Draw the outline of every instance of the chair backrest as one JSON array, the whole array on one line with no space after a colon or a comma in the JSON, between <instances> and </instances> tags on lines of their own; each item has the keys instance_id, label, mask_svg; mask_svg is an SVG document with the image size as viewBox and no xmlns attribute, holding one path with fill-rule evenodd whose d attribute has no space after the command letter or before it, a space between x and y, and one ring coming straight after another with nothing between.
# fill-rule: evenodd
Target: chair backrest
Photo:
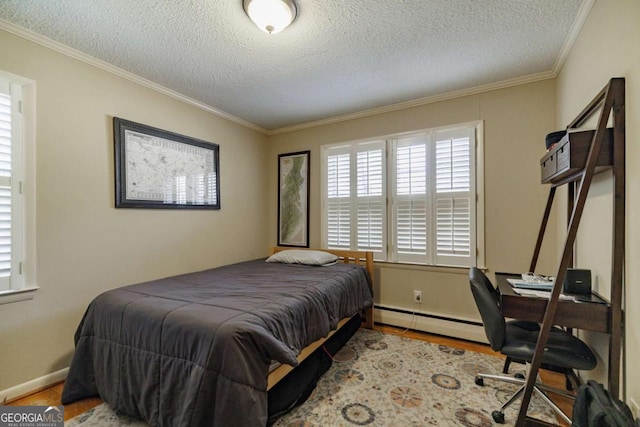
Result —
<instances>
[{"instance_id":1,"label":"chair backrest","mask_svg":"<svg viewBox=\"0 0 640 427\"><path fill-rule=\"evenodd\" d=\"M506 323L500 309L500 297L497 291L483 272L475 267L471 267L469 273L469 278L471 290L482 319L486 335L491 347L495 351L500 351L504 343L506 328Z\"/></svg>"}]
</instances>

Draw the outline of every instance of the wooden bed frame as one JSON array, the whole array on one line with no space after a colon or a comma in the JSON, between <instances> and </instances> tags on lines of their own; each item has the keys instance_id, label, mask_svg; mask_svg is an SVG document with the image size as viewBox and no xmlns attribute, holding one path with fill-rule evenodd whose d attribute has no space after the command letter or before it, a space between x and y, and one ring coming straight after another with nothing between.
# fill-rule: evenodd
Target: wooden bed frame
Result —
<instances>
[{"instance_id":1,"label":"wooden bed frame","mask_svg":"<svg viewBox=\"0 0 640 427\"><path fill-rule=\"evenodd\" d=\"M364 265L369 274L372 284L374 279L373 256L373 252L357 251L351 251L328 249L312 249L292 247L272 247L269 254L271 255L284 250L319 250L337 255L339 258L340 262L357 264L358 265ZM324 337L314 342L303 348L297 358L299 363L303 361L336 332L346 324L350 318L344 318L339 323L337 328ZM295 368L293 366L283 364L269 373L268 380L267 390L269 390ZM373 327L373 306L360 313L364 316L363 326L370 329Z\"/></svg>"}]
</instances>

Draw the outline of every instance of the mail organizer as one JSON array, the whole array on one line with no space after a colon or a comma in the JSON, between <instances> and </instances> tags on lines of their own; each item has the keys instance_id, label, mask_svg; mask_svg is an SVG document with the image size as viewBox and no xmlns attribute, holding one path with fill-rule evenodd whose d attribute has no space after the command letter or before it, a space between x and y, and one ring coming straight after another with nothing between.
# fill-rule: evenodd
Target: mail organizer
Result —
<instances>
[{"instance_id":1,"label":"mail organizer","mask_svg":"<svg viewBox=\"0 0 640 427\"><path fill-rule=\"evenodd\" d=\"M557 183L583 170L585 166L590 145L594 135L594 130L589 131L584 131L567 133L540 161L541 167L541 180L543 184L550 183ZM612 166L613 162L613 128L606 128L605 135L596 164L595 174Z\"/></svg>"}]
</instances>

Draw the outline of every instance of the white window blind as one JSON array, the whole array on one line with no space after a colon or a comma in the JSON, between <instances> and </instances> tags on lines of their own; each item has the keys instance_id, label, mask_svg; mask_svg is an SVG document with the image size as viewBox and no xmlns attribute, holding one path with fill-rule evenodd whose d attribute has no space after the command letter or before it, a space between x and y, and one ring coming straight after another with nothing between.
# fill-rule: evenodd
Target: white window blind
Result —
<instances>
[{"instance_id":1,"label":"white window blind","mask_svg":"<svg viewBox=\"0 0 640 427\"><path fill-rule=\"evenodd\" d=\"M22 276L20 272L21 254L22 197L20 193L21 171L21 115L20 111L21 93L21 87L0 76L0 290L20 289L22 282Z\"/></svg>"},{"instance_id":2,"label":"white window blind","mask_svg":"<svg viewBox=\"0 0 640 427\"><path fill-rule=\"evenodd\" d=\"M327 165L326 169L327 173L327 200L326 204L327 244L329 248L349 249L351 244L351 202L350 198L351 194L351 161L349 152L341 152L344 150L338 150L334 153L330 154L327 158Z\"/></svg>"},{"instance_id":3,"label":"white window blind","mask_svg":"<svg viewBox=\"0 0 640 427\"><path fill-rule=\"evenodd\" d=\"M427 245L430 239L428 235L429 207L429 180L428 171L429 161L427 139L426 135L402 138L395 141L394 150L396 159L393 170L395 178L395 202L393 208L395 223L395 243L395 259L399 261L424 263L428 254Z\"/></svg>"},{"instance_id":4,"label":"white window blind","mask_svg":"<svg viewBox=\"0 0 640 427\"><path fill-rule=\"evenodd\" d=\"M11 289L11 188L11 100L12 102L8 84L0 90L0 290Z\"/></svg>"},{"instance_id":5,"label":"white window blind","mask_svg":"<svg viewBox=\"0 0 640 427\"><path fill-rule=\"evenodd\" d=\"M336 248L373 251L377 260L437 265L462 266L475 265L477 249L476 204L476 146L475 137L478 124L447 129L418 132L383 141L357 142L322 147L323 169L323 245L329 248Z\"/></svg>"},{"instance_id":6,"label":"white window blind","mask_svg":"<svg viewBox=\"0 0 640 427\"><path fill-rule=\"evenodd\" d=\"M470 265L472 250L475 246L475 239L472 238L475 227L472 212L472 200L475 196L474 181L471 168L473 157L474 133L467 129L441 132L436 133L435 142L435 209L436 248L435 252L437 264L452 265Z\"/></svg>"},{"instance_id":7,"label":"white window blind","mask_svg":"<svg viewBox=\"0 0 640 427\"><path fill-rule=\"evenodd\" d=\"M381 259L386 247L385 222L386 218L385 181L385 141L374 141L344 146L323 148L323 160L326 164L323 168L323 180L326 184L323 197L324 213L323 225L324 245L328 248L374 251L376 259Z\"/></svg>"},{"instance_id":8,"label":"white window blind","mask_svg":"<svg viewBox=\"0 0 640 427\"><path fill-rule=\"evenodd\" d=\"M367 151L356 151L357 188L357 246L357 250L367 250L382 253L384 238L383 225L386 207L383 188L384 154L384 147L376 143L374 147L361 147Z\"/></svg>"}]
</instances>

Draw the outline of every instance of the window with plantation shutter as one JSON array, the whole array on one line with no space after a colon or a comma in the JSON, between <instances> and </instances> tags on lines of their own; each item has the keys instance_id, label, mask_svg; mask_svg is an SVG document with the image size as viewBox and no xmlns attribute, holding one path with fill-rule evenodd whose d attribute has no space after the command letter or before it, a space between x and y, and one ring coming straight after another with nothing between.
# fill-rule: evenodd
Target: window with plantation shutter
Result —
<instances>
[{"instance_id":1,"label":"window with plantation shutter","mask_svg":"<svg viewBox=\"0 0 640 427\"><path fill-rule=\"evenodd\" d=\"M22 115L21 111L22 94L21 85L16 84L0 75L0 292L21 290L24 282L21 267L23 253L22 249L23 199L21 192L22 180Z\"/></svg>"},{"instance_id":2,"label":"window with plantation shutter","mask_svg":"<svg viewBox=\"0 0 640 427\"><path fill-rule=\"evenodd\" d=\"M384 147L378 144L374 146L365 147L366 151L356 151L357 195L356 199L357 211L356 217L357 239L356 249L371 251L381 254L383 249L384 235L383 227L386 207L383 189Z\"/></svg>"},{"instance_id":3,"label":"window with plantation shutter","mask_svg":"<svg viewBox=\"0 0 640 427\"><path fill-rule=\"evenodd\" d=\"M479 123L399 135L383 141L379 140L337 144L322 147L323 217L323 246L330 248L374 251L376 260L444 266L468 266L476 264L478 233L483 232L476 227L477 201L476 175L482 171L476 165L476 135L481 125Z\"/></svg>"},{"instance_id":4,"label":"window with plantation shutter","mask_svg":"<svg viewBox=\"0 0 640 427\"><path fill-rule=\"evenodd\" d=\"M429 208L428 179L428 170L429 160L427 139L426 135L419 135L395 140L394 151L396 160L392 167L395 184L392 194L396 194L393 205L393 214L395 226L395 257L397 261L424 263L428 254L427 244L430 239L428 235Z\"/></svg>"},{"instance_id":5,"label":"window with plantation shutter","mask_svg":"<svg viewBox=\"0 0 640 427\"><path fill-rule=\"evenodd\" d=\"M436 133L435 146L435 192L436 246L436 263L448 265L469 265L472 250L475 246L475 240L472 234L474 228L472 212L472 198L476 195L473 191L473 179L471 166L473 157L472 148L474 134L468 128L460 130Z\"/></svg>"},{"instance_id":6,"label":"window with plantation shutter","mask_svg":"<svg viewBox=\"0 0 640 427\"><path fill-rule=\"evenodd\" d=\"M12 99L8 82L3 81L3 86L0 90L0 290L4 290L11 289L11 263L12 259L11 252L11 201L12 197L11 182L11 155Z\"/></svg>"},{"instance_id":7,"label":"window with plantation shutter","mask_svg":"<svg viewBox=\"0 0 640 427\"><path fill-rule=\"evenodd\" d=\"M11 241L11 191L10 187L3 183L0 186L0 290L11 288Z\"/></svg>"},{"instance_id":8,"label":"window with plantation shutter","mask_svg":"<svg viewBox=\"0 0 640 427\"><path fill-rule=\"evenodd\" d=\"M323 148L323 245L328 248L373 251L377 260L383 259L386 242L386 228L385 172L386 166L384 141L373 141L362 143L327 147Z\"/></svg>"},{"instance_id":9,"label":"window with plantation shutter","mask_svg":"<svg viewBox=\"0 0 640 427\"><path fill-rule=\"evenodd\" d=\"M327 157L327 176L326 180L327 184L326 218L327 230L327 243L329 248L349 249L351 244L351 202L350 198L351 192L351 164L349 152L343 153L339 151Z\"/></svg>"}]
</instances>

